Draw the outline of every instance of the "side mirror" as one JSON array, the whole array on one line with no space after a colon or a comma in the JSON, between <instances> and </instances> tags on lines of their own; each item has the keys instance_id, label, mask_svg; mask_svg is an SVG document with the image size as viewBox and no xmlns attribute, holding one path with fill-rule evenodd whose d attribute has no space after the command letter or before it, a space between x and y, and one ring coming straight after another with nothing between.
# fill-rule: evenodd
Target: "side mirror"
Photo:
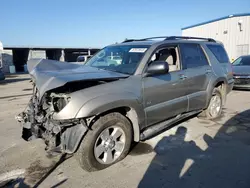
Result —
<instances>
[{"instance_id":1,"label":"side mirror","mask_svg":"<svg viewBox=\"0 0 250 188\"><path fill-rule=\"evenodd\" d=\"M146 74L148 76L152 75L156 75L165 74L169 72L169 66L167 62L163 61L153 61L155 62L151 62L147 69Z\"/></svg>"}]
</instances>

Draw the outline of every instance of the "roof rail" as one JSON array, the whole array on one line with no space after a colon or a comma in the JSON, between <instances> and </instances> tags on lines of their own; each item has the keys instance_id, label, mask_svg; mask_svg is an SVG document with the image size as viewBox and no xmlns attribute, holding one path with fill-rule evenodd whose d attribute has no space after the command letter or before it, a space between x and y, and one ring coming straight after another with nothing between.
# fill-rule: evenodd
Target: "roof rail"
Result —
<instances>
[{"instance_id":1,"label":"roof rail","mask_svg":"<svg viewBox=\"0 0 250 188\"><path fill-rule=\"evenodd\" d=\"M195 37L183 36L161 36L157 37L152 37L140 39L127 39L122 42L123 43L137 41L144 41L154 39L158 39L163 38L165 40L171 40L182 39L186 39L186 40L190 39L205 40L209 42L217 42L214 39L210 38Z\"/></svg>"},{"instance_id":2,"label":"roof rail","mask_svg":"<svg viewBox=\"0 0 250 188\"><path fill-rule=\"evenodd\" d=\"M126 39L121 43L132 42L138 40L136 39Z\"/></svg>"},{"instance_id":3,"label":"roof rail","mask_svg":"<svg viewBox=\"0 0 250 188\"><path fill-rule=\"evenodd\" d=\"M138 39L127 39L122 42L123 43L137 41L144 41L154 39L160 39L161 38L165 39L169 36L160 36L158 37L153 37Z\"/></svg>"},{"instance_id":4,"label":"roof rail","mask_svg":"<svg viewBox=\"0 0 250 188\"><path fill-rule=\"evenodd\" d=\"M195 37L183 36L171 36L169 37L168 37L164 40L170 40L183 39L187 39L185 40L192 39L205 40L211 42L216 42L214 39L210 38Z\"/></svg>"}]
</instances>

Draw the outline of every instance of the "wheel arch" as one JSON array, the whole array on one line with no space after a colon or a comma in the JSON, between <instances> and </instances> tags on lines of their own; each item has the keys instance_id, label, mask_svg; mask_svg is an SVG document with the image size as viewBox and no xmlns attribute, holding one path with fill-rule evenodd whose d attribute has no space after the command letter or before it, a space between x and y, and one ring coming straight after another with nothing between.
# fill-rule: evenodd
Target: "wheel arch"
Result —
<instances>
[{"instance_id":1,"label":"wheel arch","mask_svg":"<svg viewBox=\"0 0 250 188\"><path fill-rule=\"evenodd\" d=\"M206 107L208 107L210 99L211 99L213 93L213 89L215 88L219 88L221 92L222 96L222 101L223 105L225 105L226 99L226 95L227 95L226 91L226 87L227 81L225 78L219 78L215 80L210 85L208 88L207 104Z\"/></svg>"},{"instance_id":2,"label":"wheel arch","mask_svg":"<svg viewBox=\"0 0 250 188\"><path fill-rule=\"evenodd\" d=\"M136 110L132 107L128 106L120 106L118 107L106 110L100 113L99 113L92 118L90 120L88 123L91 129L91 125L98 119L102 116L106 115L113 112L117 112L121 114L127 118L130 121L132 130L133 132L133 140L137 142L140 140L140 128L138 118L138 114Z\"/></svg>"}]
</instances>

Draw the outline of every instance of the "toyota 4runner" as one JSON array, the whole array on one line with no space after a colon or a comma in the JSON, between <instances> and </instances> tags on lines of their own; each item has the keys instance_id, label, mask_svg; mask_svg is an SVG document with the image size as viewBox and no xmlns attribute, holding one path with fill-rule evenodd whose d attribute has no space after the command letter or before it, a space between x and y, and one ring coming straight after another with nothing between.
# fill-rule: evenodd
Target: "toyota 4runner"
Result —
<instances>
[{"instance_id":1,"label":"toyota 4runner","mask_svg":"<svg viewBox=\"0 0 250 188\"><path fill-rule=\"evenodd\" d=\"M184 37L155 37L143 39L135 39L127 40L121 43L105 47L87 61L84 65L80 65L44 59L33 59L28 61L28 69L32 79L33 86L33 94L26 110L15 118L23 125L22 137L27 141L37 138L44 138L48 152L58 151L70 154L74 153L82 168L88 171L101 170L123 159L130 152L131 143L148 139L160 133L170 126L188 117L196 115L209 119L217 118L221 115L222 107L225 103L227 94L231 91L233 84L232 68L225 50L222 44L210 38Z\"/></svg>"}]
</instances>

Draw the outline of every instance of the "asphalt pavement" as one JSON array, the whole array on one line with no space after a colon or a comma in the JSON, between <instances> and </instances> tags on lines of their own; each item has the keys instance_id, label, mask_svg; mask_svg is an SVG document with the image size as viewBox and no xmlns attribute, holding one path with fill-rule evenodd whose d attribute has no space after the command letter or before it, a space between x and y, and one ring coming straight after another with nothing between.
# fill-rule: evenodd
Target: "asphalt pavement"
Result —
<instances>
[{"instance_id":1,"label":"asphalt pavement","mask_svg":"<svg viewBox=\"0 0 250 188\"><path fill-rule=\"evenodd\" d=\"M82 170L73 156L59 156L51 158L47 156L44 150L45 147L42 140L37 140L30 142L26 142L21 139L21 126L15 121L14 117L25 108L31 95L32 89L29 76L24 74L7 76L5 81L0 81L0 186L2 180L6 178L6 187L87 187L96 188L127 187L131 188L136 187L144 188L153 187L181 188L182 187L203 188L211 187L216 188L226 187L228 188L233 187L241 188L250 187L250 92L246 91L232 91L228 96L226 105L223 111L222 117L213 121L201 120L197 118L192 118L145 142L139 143L132 148L130 154L122 161L104 170L90 173ZM7 180L13 178L11 182Z\"/></svg>"}]
</instances>

